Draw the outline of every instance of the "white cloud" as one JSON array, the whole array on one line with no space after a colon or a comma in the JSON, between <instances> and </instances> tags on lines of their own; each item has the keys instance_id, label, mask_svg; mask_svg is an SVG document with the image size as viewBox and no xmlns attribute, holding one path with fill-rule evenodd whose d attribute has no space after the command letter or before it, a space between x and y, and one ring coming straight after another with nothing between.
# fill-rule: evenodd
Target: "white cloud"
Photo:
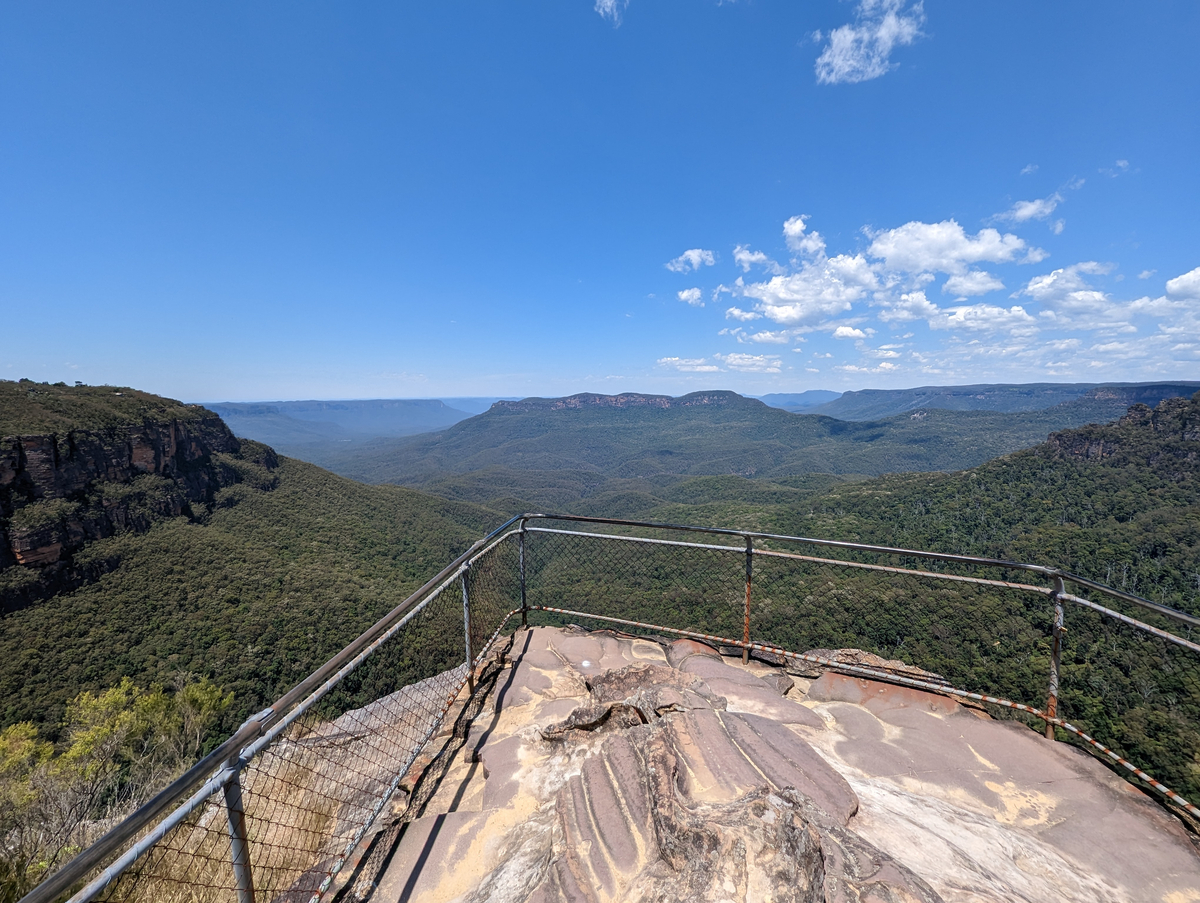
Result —
<instances>
[{"instance_id":1,"label":"white cloud","mask_svg":"<svg viewBox=\"0 0 1200 903\"><path fill-rule=\"evenodd\" d=\"M664 367L669 367L684 372L719 372L721 368L716 365L708 363L705 358L694 359L675 357L666 357L658 359L657 364Z\"/></svg>"},{"instance_id":2,"label":"white cloud","mask_svg":"<svg viewBox=\"0 0 1200 903\"><path fill-rule=\"evenodd\" d=\"M741 267L743 272L747 272L755 265L761 266L767 271L773 274L779 274L783 273L783 268L761 251L750 251L747 245L737 245L734 250L734 258L735 264Z\"/></svg>"},{"instance_id":3,"label":"white cloud","mask_svg":"<svg viewBox=\"0 0 1200 903\"><path fill-rule=\"evenodd\" d=\"M1138 274L1137 278L1143 280L1151 278L1152 276L1156 274L1157 270L1153 269L1146 269Z\"/></svg>"},{"instance_id":4,"label":"white cloud","mask_svg":"<svg viewBox=\"0 0 1200 903\"><path fill-rule=\"evenodd\" d=\"M594 8L597 13L613 22L614 26L620 24L622 11L628 6L628 0L595 0Z\"/></svg>"},{"instance_id":5,"label":"white cloud","mask_svg":"<svg viewBox=\"0 0 1200 903\"><path fill-rule=\"evenodd\" d=\"M712 251L701 249L688 249L678 257L665 264L666 268L672 272L681 273L698 270L703 266L713 266L715 262L715 257Z\"/></svg>"},{"instance_id":6,"label":"white cloud","mask_svg":"<svg viewBox=\"0 0 1200 903\"><path fill-rule=\"evenodd\" d=\"M1038 170L1038 165L1033 163L1027 165L1020 171L1020 175L1028 175L1033 173Z\"/></svg>"},{"instance_id":7,"label":"white cloud","mask_svg":"<svg viewBox=\"0 0 1200 903\"><path fill-rule=\"evenodd\" d=\"M878 286L878 280L869 263L860 255L841 255L814 263L805 263L798 272L773 277L770 281L743 285L742 294L757 301L756 310L773 321L785 325L799 325L814 324L850 309L853 303Z\"/></svg>"},{"instance_id":8,"label":"white cloud","mask_svg":"<svg viewBox=\"0 0 1200 903\"><path fill-rule=\"evenodd\" d=\"M1037 331L1037 320L1019 305L1007 308L979 303L971 305L959 305L941 308L929 301L922 290L901 295L899 300L886 300L879 315L880 320L886 322L909 322L924 319L932 329L1007 332L1017 335L1027 335Z\"/></svg>"},{"instance_id":9,"label":"white cloud","mask_svg":"<svg viewBox=\"0 0 1200 903\"><path fill-rule=\"evenodd\" d=\"M1200 266L1186 273L1167 281L1166 286L1167 294L1173 297L1182 298L1190 300L1200 300Z\"/></svg>"},{"instance_id":10,"label":"white cloud","mask_svg":"<svg viewBox=\"0 0 1200 903\"><path fill-rule=\"evenodd\" d=\"M739 354L663 360L664 366L714 368L727 373L782 373L782 359L831 372L813 349L797 347L809 333L830 345L843 338L856 352L842 372L862 375L890 372L879 364L898 366L894 373L928 374L944 381L1017 380L1038 375L1065 377L1095 368L1113 367L1110 378L1157 379L1193 373L1200 349L1200 266L1169 280L1161 296L1132 299L1114 294L1126 287L1113 280L1115 265L1089 260L1018 279L1016 267L1047 256L999 226L968 233L954 219L930 223L914 221L881 232L865 228L867 249L837 254L813 228L807 215L789 218L783 229L789 255L775 259L744 244L734 247L731 261L713 263L736 266L734 282L718 286L712 296L728 322L720 334L746 352L774 350L778 354ZM984 303L985 299L1015 282L1016 291L1005 302ZM699 303L711 289L677 292L685 303ZM928 297L939 283L943 298L958 299L940 304ZM708 265L700 258L687 264L688 271ZM901 341L906 343L867 347L877 341ZM785 356L788 350L806 355L799 360ZM889 331L895 338L880 338L876 329ZM1038 219L1036 210L1023 222Z\"/></svg>"},{"instance_id":11,"label":"white cloud","mask_svg":"<svg viewBox=\"0 0 1200 903\"><path fill-rule=\"evenodd\" d=\"M792 333L788 330L773 331L765 330L750 335L747 337L749 341L757 343L780 344L787 344L791 341Z\"/></svg>"},{"instance_id":12,"label":"white cloud","mask_svg":"<svg viewBox=\"0 0 1200 903\"><path fill-rule=\"evenodd\" d=\"M855 22L835 29L827 35L828 42L815 64L817 82L824 84L857 83L882 76L895 66L889 59L894 47L910 45L921 35L924 13L920 0L906 7L906 0L860 0L856 9Z\"/></svg>"},{"instance_id":13,"label":"white cloud","mask_svg":"<svg viewBox=\"0 0 1200 903\"><path fill-rule=\"evenodd\" d=\"M1032 278L1018 294L1025 295L1056 310L1079 313L1096 313L1109 311L1113 307L1107 294L1094 288L1084 279L1083 275L1103 275L1114 269L1111 264L1103 264L1093 261L1087 261L1056 270L1048 274Z\"/></svg>"},{"instance_id":14,"label":"white cloud","mask_svg":"<svg viewBox=\"0 0 1200 903\"><path fill-rule=\"evenodd\" d=\"M1063 231L1065 227L1065 220L1061 218L1050 225L1051 231L1056 235L1060 235Z\"/></svg>"},{"instance_id":15,"label":"white cloud","mask_svg":"<svg viewBox=\"0 0 1200 903\"><path fill-rule=\"evenodd\" d=\"M874 374L885 373L897 370L899 366L889 361L884 361L875 367L865 367L847 364L835 366L834 369L844 372Z\"/></svg>"},{"instance_id":16,"label":"white cloud","mask_svg":"<svg viewBox=\"0 0 1200 903\"><path fill-rule=\"evenodd\" d=\"M733 319L745 322L760 319L762 318L762 314L756 312L743 310L737 307L732 307L727 309L725 315L727 319Z\"/></svg>"},{"instance_id":17,"label":"white cloud","mask_svg":"<svg viewBox=\"0 0 1200 903\"><path fill-rule=\"evenodd\" d=\"M969 264L981 262L1002 263L1017 260L1020 251L1027 251L1024 260L1037 259L1034 252L1045 254L1037 249L1028 249L1022 238L1010 233L1002 234L994 228L986 228L970 237L954 219L937 223L910 222L894 229L871 233L872 242L868 254L883 259L887 269L909 273L936 272L959 274L965 273Z\"/></svg>"},{"instance_id":18,"label":"white cloud","mask_svg":"<svg viewBox=\"0 0 1200 903\"><path fill-rule=\"evenodd\" d=\"M991 218L995 221L1021 223L1034 219L1041 220L1047 219L1064 199L1060 193L1056 192L1049 197L1040 199L1018 201L1007 211Z\"/></svg>"},{"instance_id":19,"label":"white cloud","mask_svg":"<svg viewBox=\"0 0 1200 903\"><path fill-rule=\"evenodd\" d=\"M908 322L923 319L927 320L937 316L940 309L926 298L924 291L918 290L911 293L901 294L899 301L889 301L879 316L880 320L887 322Z\"/></svg>"},{"instance_id":20,"label":"white cloud","mask_svg":"<svg viewBox=\"0 0 1200 903\"><path fill-rule=\"evenodd\" d=\"M717 353L714 357L724 362L729 369L741 372L781 373L781 359L774 355L753 355L740 353L722 354Z\"/></svg>"},{"instance_id":21,"label":"white cloud","mask_svg":"<svg viewBox=\"0 0 1200 903\"><path fill-rule=\"evenodd\" d=\"M1156 317L1172 317L1171 325L1159 324L1159 330L1170 333L1191 327L1186 323L1187 304L1182 300L1173 300L1166 297L1151 298L1144 297L1128 303L1124 308L1128 315L1146 315Z\"/></svg>"},{"instance_id":22,"label":"white cloud","mask_svg":"<svg viewBox=\"0 0 1200 903\"><path fill-rule=\"evenodd\" d=\"M1004 283L997 277L985 271L972 270L964 274L950 276L946 281L942 290L958 296L974 296L981 295L1004 288Z\"/></svg>"},{"instance_id":23,"label":"white cloud","mask_svg":"<svg viewBox=\"0 0 1200 903\"><path fill-rule=\"evenodd\" d=\"M704 307L700 288L694 287L677 292L677 297L682 301L692 306Z\"/></svg>"},{"instance_id":24,"label":"white cloud","mask_svg":"<svg viewBox=\"0 0 1200 903\"><path fill-rule=\"evenodd\" d=\"M1130 165L1128 161L1123 159L1115 160L1114 166L1110 168L1102 168L1098 170L1101 174L1104 174L1114 178L1130 171Z\"/></svg>"},{"instance_id":25,"label":"white cloud","mask_svg":"<svg viewBox=\"0 0 1200 903\"><path fill-rule=\"evenodd\" d=\"M929 321L930 328L949 330L964 329L976 331L1007 332L1017 335L1028 335L1037 331L1037 324L1035 319L1019 305L1007 308L979 303L952 307L939 311L939 315Z\"/></svg>"},{"instance_id":26,"label":"white cloud","mask_svg":"<svg viewBox=\"0 0 1200 903\"><path fill-rule=\"evenodd\" d=\"M817 232L806 232L806 223L810 215L800 215L789 218L783 225L783 232L787 246L791 251L816 258L825 256L826 247L823 237Z\"/></svg>"}]
</instances>

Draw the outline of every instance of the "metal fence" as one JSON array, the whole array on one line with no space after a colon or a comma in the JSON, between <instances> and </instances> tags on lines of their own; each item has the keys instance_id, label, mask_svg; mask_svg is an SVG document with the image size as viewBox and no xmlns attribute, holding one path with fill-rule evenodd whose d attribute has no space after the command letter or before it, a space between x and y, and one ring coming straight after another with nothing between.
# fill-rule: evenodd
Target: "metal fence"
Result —
<instances>
[{"instance_id":1,"label":"metal fence","mask_svg":"<svg viewBox=\"0 0 1200 903\"><path fill-rule=\"evenodd\" d=\"M420 590L128 819L25 897L22 903L58 900L74 889L73 901L317 901L339 897L337 881L373 833L411 817L409 798L429 757L430 742L475 689L475 675L501 636L521 623L590 623L661 635L702 637L746 658L752 655L800 669L825 669L927 689L982 705L1000 717L1023 719L1054 737L1087 747L1188 818L1200 816L1192 802L1200 793L1200 646L1190 638L1200 619L1050 567L795 537L579 517L527 515L513 519L459 557Z\"/></svg>"}]
</instances>

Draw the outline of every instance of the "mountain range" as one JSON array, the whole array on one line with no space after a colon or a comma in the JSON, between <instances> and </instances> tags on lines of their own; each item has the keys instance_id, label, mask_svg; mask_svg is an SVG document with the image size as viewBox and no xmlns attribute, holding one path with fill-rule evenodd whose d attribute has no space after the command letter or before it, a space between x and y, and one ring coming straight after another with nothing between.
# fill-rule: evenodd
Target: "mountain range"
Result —
<instances>
[{"instance_id":1,"label":"mountain range","mask_svg":"<svg viewBox=\"0 0 1200 903\"><path fill-rule=\"evenodd\" d=\"M1122 415L1134 398L1156 401L1188 392L1189 386L1172 384L1124 389L1094 388L1049 408L1015 412L921 408L873 421L840 420L819 414L794 414L728 391L698 392L677 398L633 393L609 396L586 393L565 398L497 402L486 412L442 431L339 448L310 449L312 462L361 482L399 484L511 512L533 505L587 513L630 514L657 503L665 489L691 476L735 476L776 482L803 479L815 473L855 477L899 472L960 470L1043 441L1052 431L1112 420Z\"/></svg>"}]
</instances>

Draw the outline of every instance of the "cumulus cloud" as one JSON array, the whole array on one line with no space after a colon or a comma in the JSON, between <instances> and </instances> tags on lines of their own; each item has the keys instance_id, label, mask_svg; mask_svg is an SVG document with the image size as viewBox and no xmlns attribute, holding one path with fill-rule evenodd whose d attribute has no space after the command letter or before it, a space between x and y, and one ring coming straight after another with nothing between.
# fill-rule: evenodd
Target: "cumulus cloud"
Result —
<instances>
[{"instance_id":1,"label":"cumulus cloud","mask_svg":"<svg viewBox=\"0 0 1200 903\"><path fill-rule=\"evenodd\" d=\"M1016 335L1028 335L1037 331L1037 321L1020 304L1007 308L979 303L952 307L939 311L939 315L929 320L930 327L934 329L952 330L965 329L974 331L1007 332Z\"/></svg>"},{"instance_id":2,"label":"cumulus cloud","mask_svg":"<svg viewBox=\"0 0 1200 903\"><path fill-rule=\"evenodd\" d=\"M700 288L694 287L677 292L677 297L682 301L692 306L704 307Z\"/></svg>"},{"instance_id":3,"label":"cumulus cloud","mask_svg":"<svg viewBox=\"0 0 1200 903\"><path fill-rule=\"evenodd\" d=\"M849 310L854 302L861 299L878 286L878 279L870 264L860 255L839 255L833 258L805 264L795 273L777 276L765 282L745 284L741 289L744 295L757 301L756 310L773 321L785 325L803 325L814 324Z\"/></svg>"},{"instance_id":4,"label":"cumulus cloud","mask_svg":"<svg viewBox=\"0 0 1200 903\"><path fill-rule=\"evenodd\" d=\"M910 222L894 229L871 233L872 242L868 252L872 257L882 258L887 269L911 273L926 273L941 272L954 275L965 274L969 265L982 262L999 263L1018 261L1018 255L1025 251L1024 260L1044 259L1033 254L1040 249L1029 249L1022 239L1011 233L1001 234L997 229L985 228L972 237L954 219L936 223Z\"/></svg>"},{"instance_id":5,"label":"cumulus cloud","mask_svg":"<svg viewBox=\"0 0 1200 903\"><path fill-rule=\"evenodd\" d=\"M1003 290L1015 278L1003 267L1027 264L1047 256L1017 236L991 226L969 234L955 219L929 223L914 221L881 232L864 228L867 246L860 252L835 254L805 214L788 219L782 231L789 257L775 259L746 245L735 246L731 261L744 275L717 287L712 297L731 295L721 307L728 322L720 334L742 344L744 351L800 349L791 344L812 333L840 349L845 372L881 373L880 364L952 380L978 376L982 367L1008 378L1037 374L1060 376L1134 360L1139 370L1121 364L1123 374L1160 378L1169 366L1188 373L1200 354L1200 266L1167 281L1162 297L1115 298L1097 277L1111 274L1115 266L1090 259L1020 280L1010 300L992 304L976 298ZM742 353L695 358L664 358L662 366L718 368L721 372L782 373L781 355ZM889 328L896 336L919 323L917 343L868 346L878 329ZM957 299L952 303L935 303L930 288L944 274L942 294ZM676 293L686 303L701 303L700 288ZM708 264L681 254L689 273ZM1042 214L1018 211L1013 220L1035 220ZM807 365L824 355L807 351ZM1127 335L1141 332L1136 341L1126 342Z\"/></svg>"},{"instance_id":6,"label":"cumulus cloud","mask_svg":"<svg viewBox=\"0 0 1200 903\"><path fill-rule=\"evenodd\" d=\"M899 300L889 300L878 317L885 322L908 322L936 317L939 313L940 309L926 298L924 291L919 290L913 292L901 294Z\"/></svg>"},{"instance_id":7,"label":"cumulus cloud","mask_svg":"<svg viewBox=\"0 0 1200 903\"><path fill-rule=\"evenodd\" d=\"M963 274L950 276L943 286L943 292L951 293L957 296L974 296L981 295L1004 288L1003 281L989 272L974 270Z\"/></svg>"},{"instance_id":8,"label":"cumulus cloud","mask_svg":"<svg viewBox=\"0 0 1200 903\"><path fill-rule=\"evenodd\" d=\"M732 336L741 344L787 344L794 339L800 342L806 341L798 334L804 330L793 329L771 330L763 330L753 333L748 333L742 326L725 328L719 331L718 335L727 335Z\"/></svg>"},{"instance_id":9,"label":"cumulus cloud","mask_svg":"<svg viewBox=\"0 0 1200 903\"><path fill-rule=\"evenodd\" d=\"M792 333L788 330L782 330L774 331L764 330L747 336L746 337L748 341L757 343L778 344L787 344L791 341Z\"/></svg>"},{"instance_id":10,"label":"cumulus cloud","mask_svg":"<svg viewBox=\"0 0 1200 903\"><path fill-rule=\"evenodd\" d=\"M789 218L783 225L783 233L789 250L812 257L821 257L825 255L826 246L823 237L817 232L807 232L806 222L810 217L806 215L800 215Z\"/></svg>"},{"instance_id":11,"label":"cumulus cloud","mask_svg":"<svg viewBox=\"0 0 1200 903\"><path fill-rule=\"evenodd\" d=\"M1152 276L1156 274L1157 270L1153 269L1146 269L1138 274L1137 278L1143 280L1151 278Z\"/></svg>"},{"instance_id":12,"label":"cumulus cloud","mask_svg":"<svg viewBox=\"0 0 1200 903\"><path fill-rule=\"evenodd\" d=\"M770 273L779 274L783 273L783 268L762 251L751 251L747 245L737 245L734 250L734 260L736 265L740 266L743 272L749 272L752 266L760 266Z\"/></svg>"},{"instance_id":13,"label":"cumulus cloud","mask_svg":"<svg viewBox=\"0 0 1200 903\"><path fill-rule=\"evenodd\" d=\"M746 311L736 307L727 308L725 315L727 319L735 319L743 322L755 320L762 318L762 314L752 311Z\"/></svg>"},{"instance_id":14,"label":"cumulus cloud","mask_svg":"<svg viewBox=\"0 0 1200 903\"><path fill-rule=\"evenodd\" d=\"M1111 271L1113 265L1087 261L1055 270L1050 273L1032 278L1018 294L1025 295L1056 310L1084 314L1091 314L1109 311L1112 306L1108 294L1094 288L1084 279L1084 275L1102 275Z\"/></svg>"},{"instance_id":15,"label":"cumulus cloud","mask_svg":"<svg viewBox=\"0 0 1200 903\"><path fill-rule=\"evenodd\" d=\"M932 330L965 330L973 332L1005 332L1015 335L1029 335L1038 330L1037 320L1021 306L1017 305L1007 308L980 303L968 305L958 305L942 308L928 300L923 290L900 295L899 300L888 299L878 317L884 322L895 323L924 320Z\"/></svg>"},{"instance_id":16,"label":"cumulus cloud","mask_svg":"<svg viewBox=\"0 0 1200 903\"><path fill-rule=\"evenodd\" d=\"M706 358L698 358L664 357L657 360L659 366L667 367L684 372L719 372L721 368L714 364L708 363Z\"/></svg>"},{"instance_id":17,"label":"cumulus cloud","mask_svg":"<svg viewBox=\"0 0 1200 903\"><path fill-rule=\"evenodd\" d=\"M873 367L866 367L849 364L834 366L835 370L852 373L878 374L897 370L898 368L896 364L890 361L884 361Z\"/></svg>"},{"instance_id":18,"label":"cumulus cloud","mask_svg":"<svg viewBox=\"0 0 1200 903\"><path fill-rule=\"evenodd\" d=\"M1193 300L1200 300L1200 266L1191 271L1167 281L1166 286L1167 294L1172 297Z\"/></svg>"},{"instance_id":19,"label":"cumulus cloud","mask_svg":"<svg viewBox=\"0 0 1200 903\"><path fill-rule=\"evenodd\" d=\"M855 12L855 22L835 29L823 37L819 32L814 36L819 42L824 37L827 42L815 65L817 81L823 84L857 83L880 77L896 66L889 59L895 47L911 45L920 35L925 16L920 0L908 6L905 0L860 0Z\"/></svg>"},{"instance_id":20,"label":"cumulus cloud","mask_svg":"<svg viewBox=\"0 0 1200 903\"><path fill-rule=\"evenodd\" d=\"M698 270L703 266L713 266L716 258L711 250L697 249L688 249L678 257L666 263L666 268L672 272L683 273Z\"/></svg>"},{"instance_id":21,"label":"cumulus cloud","mask_svg":"<svg viewBox=\"0 0 1200 903\"><path fill-rule=\"evenodd\" d=\"M733 353L729 354L715 354L714 357L724 362L729 369L740 372L775 373L781 372L781 359L774 355L755 355L740 353Z\"/></svg>"},{"instance_id":22,"label":"cumulus cloud","mask_svg":"<svg viewBox=\"0 0 1200 903\"><path fill-rule=\"evenodd\" d=\"M1022 223L1031 220L1042 220L1047 219L1064 199L1060 193L1056 192L1050 196L1041 199L1017 201L1009 210L994 216L994 220L1004 222Z\"/></svg>"}]
</instances>

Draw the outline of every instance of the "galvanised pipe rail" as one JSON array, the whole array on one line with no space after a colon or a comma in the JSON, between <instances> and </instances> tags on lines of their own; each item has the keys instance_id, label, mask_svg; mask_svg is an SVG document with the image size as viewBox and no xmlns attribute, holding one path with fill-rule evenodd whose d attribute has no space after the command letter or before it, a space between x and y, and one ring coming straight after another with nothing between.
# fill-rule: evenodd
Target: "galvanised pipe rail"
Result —
<instances>
[{"instance_id":1,"label":"galvanised pipe rail","mask_svg":"<svg viewBox=\"0 0 1200 903\"><path fill-rule=\"evenodd\" d=\"M271 706L250 718L230 737L138 809L22 898L18 903L51 903L82 880L190 791L207 781L218 767L223 768L227 760L238 758L243 750L289 714L293 709L389 630L448 575L452 574L522 517L518 516L510 519L474 544L327 662L281 697Z\"/></svg>"},{"instance_id":2,"label":"galvanised pipe rail","mask_svg":"<svg viewBox=\"0 0 1200 903\"><path fill-rule=\"evenodd\" d=\"M1200 618L1121 590L1116 589L1059 568L977 556L933 552L850 542L717 528L583 516L528 513L513 519L525 522L532 519L542 519L660 529L757 539L793 542L857 551L862 551L1028 571L1052 578L1058 577L1084 587L1096 590L1190 625L1200 627Z\"/></svg>"},{"instance_id":3,"label":"galvanised pipe rail","mask_svg":"<svg viewBox=\"0 0 1200 903\"><path fill-rule=\"evenodd\" d=\"M779 551L752 548L747 553L753 555L864 570L1024 591L1069 601L1091 609L1170 642L1200 653L1199 644L1110 609L1085 598L1062 592L1055 588L993 579L867 563L841 559L826 558ZM734 553L743 551L739 547L649 538L533 527L524 532L595 538L638 544L650 544L730 552Z\"/></svg>"}]
</instances>

